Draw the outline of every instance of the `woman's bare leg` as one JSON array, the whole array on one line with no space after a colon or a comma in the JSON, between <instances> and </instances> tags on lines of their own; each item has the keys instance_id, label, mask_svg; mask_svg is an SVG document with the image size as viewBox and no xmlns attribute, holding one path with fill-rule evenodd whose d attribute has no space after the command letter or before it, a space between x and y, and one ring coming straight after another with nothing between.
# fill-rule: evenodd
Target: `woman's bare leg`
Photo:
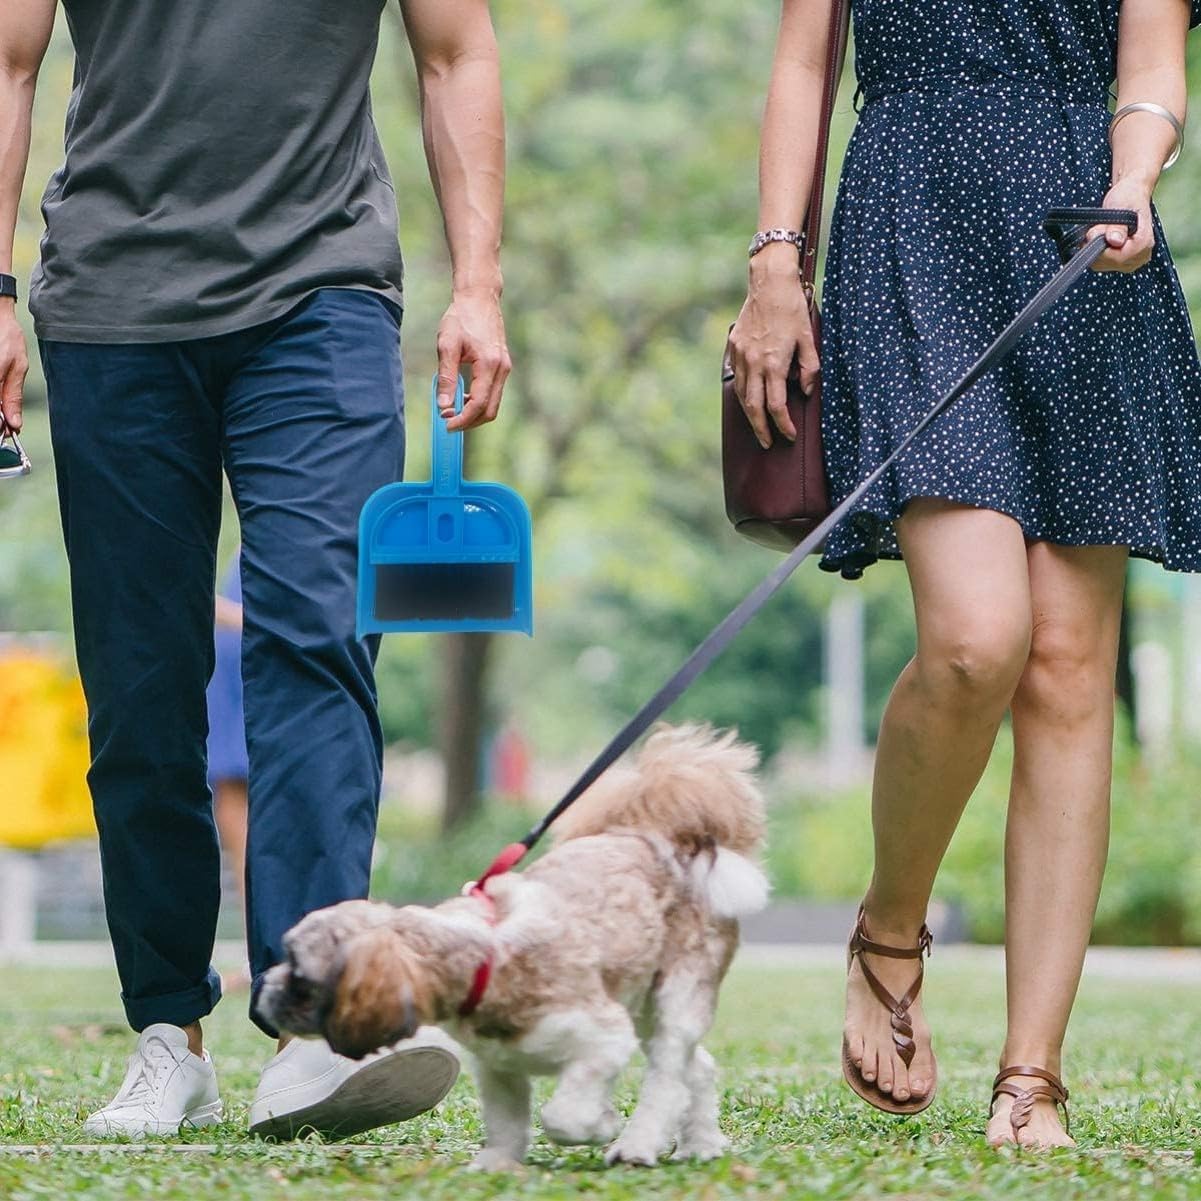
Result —
<instances>
[{"instance_id":1,"label":"woman's bare leg","mask_svg":"<svg viewBox=\"0 0 1201 1201\"><path fill-rule=\"evenodd\" d=\"M1062 1043L1077 989L1101 883L1108 844L1116 656L1127 551L1124 547L1067 547L1037 542L1028 549L1034 626L1031 653L1012 702L1015 753L1006 841L1006 939L1008 1031L1001 1064L1043 1067L1059 1076ZM1020 1136L1022 1144L1072 1145L1050 1103L1038 1102ZM991 1142L1014 1141L1008 1115L1013 1100L1001 1097L987 1131ZM1018 1085L1038 1083L1018 1077Z\"/></svg>"},{"instance_id":2,"label":"woman's bare leg","mask_svg":"<svg viewBox=\"0 0 1201 1201\"><path fill-rule=\"evenodd\" d=\"M984 768L1029 651L1031 619L1026 546L1019 524L1001 514L925 497L910 503L897 528L912 588L917 622L917 652L896 683L883 719L877 751L873 793L875 868L865 902L866 927L872 941L914 947L925 916L934 878L963 809ZM845 1028L851 1055L865 1078L900 1101L927 1093L934 1077L930 1038L919 998L911 1011L917 1050L908 1070L894 1051L890 1016L873 994L856 962L849 977ZM916 962L868 956L869 965L892 995L901 997L915 977Z\"/></svg>"}]
</instances>

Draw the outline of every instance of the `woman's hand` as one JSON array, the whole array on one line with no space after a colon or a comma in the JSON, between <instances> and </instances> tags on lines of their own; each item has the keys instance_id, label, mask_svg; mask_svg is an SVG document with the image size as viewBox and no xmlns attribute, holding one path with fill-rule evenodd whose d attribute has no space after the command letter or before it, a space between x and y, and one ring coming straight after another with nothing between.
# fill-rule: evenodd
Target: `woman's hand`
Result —
<instances>
[{"instance_id":1,"label":"woman's hand","mask_svg":"<svg viewBox=\"0 0 1201 1201\"><path fill-rule=\"evenodd\" d=\"M730 337L730 356L736 393L760 444L766 449L772 444L772 425L791 441L798 435L787 408L787 378L795 359L799 361L801 389L808 395L819 379L820 364L809 316L808 302L797 271L797 249L786 243L772 243L751 260L748 295Z\"/></svg>"},{"instance_id":2,"label":"woman's hand","mask_svg":"<svg viewBox=\"0 0 1201 1201\"><path fill-rule=\"evenodd\" d=\"M1155 242L1151 211L1151 190L1143 181L1131 178L1114 184L1103 199L1102 206L1106 208L1129 209L1138 213L1138 230L1132 236L1124 226L1099 225L1091 228L1087 236L1089 241L1099 235L1105 235L1108 244L1107 248L1096 261L1092 269L1099 272L1114 271L1129 273L1137 270L1150 260Z\"/></svg>"}]
</instances>

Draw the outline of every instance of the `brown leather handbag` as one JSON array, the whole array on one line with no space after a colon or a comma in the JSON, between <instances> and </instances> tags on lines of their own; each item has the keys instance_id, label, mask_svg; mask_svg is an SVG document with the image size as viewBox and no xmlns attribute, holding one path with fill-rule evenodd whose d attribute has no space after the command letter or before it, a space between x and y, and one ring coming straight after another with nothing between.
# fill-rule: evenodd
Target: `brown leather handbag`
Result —
<instances>
[{"instance_id":1,"label":"brown leather handbag","mask_svg":"<svg viewBox=\"0 0 1201 1201\"><path fill-rule=\"evenodd\" d=\"M728 344L722 369L722 450L726 513L738 533L762 545L785 552L794 548L830 511L821 436L821 381L808 396L801 391L797 363L793 364L787 383L787 404L798 435L794 443L777 434L770 449L764 450L755 436L735 391ZM801 254L801 283L810 303L810 315L815 339L820 339L820 315L813 298L830 126L847 41L849 0L831 0L831 23L811 194L803 226L804 238Z\"/></svg>"}]
</instances>

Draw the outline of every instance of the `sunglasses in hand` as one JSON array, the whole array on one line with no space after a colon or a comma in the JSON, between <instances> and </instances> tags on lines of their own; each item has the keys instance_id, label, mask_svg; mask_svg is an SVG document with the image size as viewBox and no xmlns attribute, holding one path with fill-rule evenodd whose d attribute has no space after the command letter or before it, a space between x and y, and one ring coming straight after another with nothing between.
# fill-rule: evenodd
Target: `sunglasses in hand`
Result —
<instances>
[{"instance_id":1,"label":"sunglasses in hand","mask_svg":"<svg viewBox=\"0 0 1201 1201\"><path fill-rule=\"evenodd\" d=\"M1 418L0 421L0 480L27 475L31 472L32 465L17 436Z\"/></svg>"}]
</instances>

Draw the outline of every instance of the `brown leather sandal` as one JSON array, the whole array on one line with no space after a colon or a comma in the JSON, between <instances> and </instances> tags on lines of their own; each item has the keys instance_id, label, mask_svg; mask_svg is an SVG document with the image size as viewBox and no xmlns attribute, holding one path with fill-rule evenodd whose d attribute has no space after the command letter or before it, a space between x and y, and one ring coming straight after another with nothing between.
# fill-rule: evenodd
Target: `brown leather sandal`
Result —
<instances>
[{"instance_id":1,"label":"brown leather sandal","mask_svg":"<svg viewBox=\"0 0 1201 1201\"><path fill-rule=\"evenodd\" d=\"M927 925L923 925L918 937L918 946L911 948L899 948L872 942L866 935L864 910L861 905L848 947L847 958L848 974L856 956L860 956L860 967L868 984L879 1001L890 1012L894 1046L898 1056L908 1069L917 1050L909 1012L921 989L924 976L923 957L931 953L933 937ZM934 1070L929 1090L924 1096L898 1101L865 1079L851 1057L848 1042L844 1034L842 1050L843 1075L850 1088L862 1099L881 1111L896 1115L910 1115L920 1113L932 1103L937 1089L937 1064ZM915 980L900 999L895 998L883 985L862 956L868 953L896 959L917 959L918 972Z\"/></svg>"},{"instance_id":2,"label":"brown leather sandal","mask_svg":"<svg viewBox=\"0 0 1201 1201\"><path fill-rule=\"evenodd\" d=\"M1034 1104L1040 1100L1049 1100L1064 1113L1065 1133L1070 1134L1069 1092L1060 1079L1045 1069L1030 1066L1016 1065L1003 1068L994 1080L989 1112L991 1116L996 1101L1000 1095L1008 1095L1014 1099L1008 1116L1016 1143L1020 1144L1019 1131L1029 1123ZM1025 1086L1009 1082L1008 1078L1014 1076L1036 1077L1048 1083L1040 1085Z\"/></svg>"}]
</instances>

